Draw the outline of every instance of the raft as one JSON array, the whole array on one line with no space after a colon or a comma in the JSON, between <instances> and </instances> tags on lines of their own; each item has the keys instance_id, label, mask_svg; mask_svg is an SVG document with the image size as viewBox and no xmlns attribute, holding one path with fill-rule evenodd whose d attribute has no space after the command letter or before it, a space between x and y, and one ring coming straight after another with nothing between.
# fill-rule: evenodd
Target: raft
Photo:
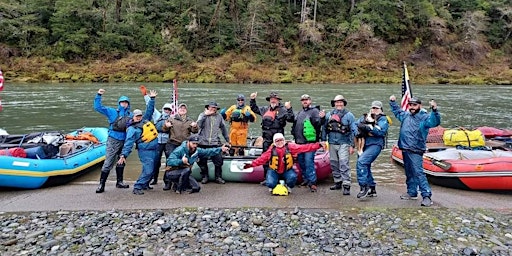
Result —
<instances>
[{"instance_id":1,"label":"raft","mask_svg":"<svg viewBox=\"0 0 512 256\"><path fill-rule=\"evenodd\" d=\"M41 132L17 135L4 135L0 136L0 149L3 153L0 156L0 188L34 189L65 184L88 171L92 170L94 166L102 164L105 159L106 142L108 137L108 129L101 127L85 127L74 131L68 134L62 134L59 132ZM21 152L11 156L10 152ZM98 141L87 139L93 137Z\"/></svg>"},{"instance_id":2,"label":"raft","mask_svg":"<svg viewBox=\"0 0 512 256\"><path fill-rule=\"evenodd\" d=\"M260 166L244 169L245 163L250 162L258 157L261 153L261 149L253 148L247 151L249 152L246 156L223 156L224 162L222 168L222 178L229 182L236 182L257 183L264 180L264 173L263 166ZM315 153L315 167L318 181L327 179L331 174L331 170L329 157L329 153L320 149ZM208 161L209 180L212 181L215 179L215 174L213 162ZM201 180L200 168L195 164L192 169L192 176L198 180ZM298 163L295 163L293 168L296 172L298 176L298 183L302 183L302 175Z\"/></svg>"},{"instance_id":3,"label":"raft","mask_svg":"<svg viewBox=\"0 0 512 256\"><path fill-rule=\"evenodd\" d=\"M423 165L424 172L431 183L437 185L456 189L486 191L512 191L512 151L499 149L485 150L472 150L442 147L434 143L427 143L428 152L424 154ZM403 166L402 151L395 144L392 149L391 159ZM486 144L493 144L491 141Z\"/></svg>"}]
</instances>

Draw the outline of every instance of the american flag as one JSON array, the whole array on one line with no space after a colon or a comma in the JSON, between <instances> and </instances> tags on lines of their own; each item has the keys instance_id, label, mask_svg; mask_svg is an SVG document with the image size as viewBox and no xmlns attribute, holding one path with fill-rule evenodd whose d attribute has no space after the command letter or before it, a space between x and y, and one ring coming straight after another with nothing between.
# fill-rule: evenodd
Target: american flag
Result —
<instances>
[{"instance_id":1,"label":"american flag","mask_svg":"<svg viewBox=\"0 0 512 256\"><path fill-rule=\"evenodd\" d=\"M2 91L3 90L4 80L3 74L0 68L0 91ZM0 111L2 110L2 106L1 99L0 97Z\"/></svg>"},{"instance_id":2,"label":"american flag","mask_svg":"<svg viewBox=\"0 0 512 256\"><path fill-rule=\"evenodd\" d=\"M178 106L178 94L177 79L174 79L173 82L172 103L171 115L173 115L177 114Z\"/></svg>"},{"instance_id":3,"label":"american flag","mask_svg":"<svg viewBox=\"0 0 512 256\"><path fill-rule=\"evenodd\" d=\"M412 91L411 89L409 77L406 64L405 63L404 61L403 65L403 70L402 89L401 109L406 111L409 109L408 104L409 101L412 97Z\"/></svg>"}]
</instances>

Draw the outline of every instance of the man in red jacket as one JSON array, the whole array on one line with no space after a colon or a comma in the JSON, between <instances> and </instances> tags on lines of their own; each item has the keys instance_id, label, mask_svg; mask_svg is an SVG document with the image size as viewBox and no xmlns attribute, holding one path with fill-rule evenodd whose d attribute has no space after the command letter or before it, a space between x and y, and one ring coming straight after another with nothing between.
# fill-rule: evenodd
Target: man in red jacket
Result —
<instances>
[{"instance_id":1,"label":"man in red jacket","mask_svg":"<svg viewBox=\"0 0 512 256\"><path fill-rule=\"evenodd\" d=\"M273 144L258 158L252 161L247 167L254 167L269 163L269 169L266 175L266 184L271 192L276 186L281 178L283 179L289 190L294 187L297 181L297 175L293 168L294 163L293 158L297 156L298 153L313 152L322 147L325 147L325 142L304 144L286 143L285 139L282 133L276 133L273 137Z\"/></svg>"}]
</instances>

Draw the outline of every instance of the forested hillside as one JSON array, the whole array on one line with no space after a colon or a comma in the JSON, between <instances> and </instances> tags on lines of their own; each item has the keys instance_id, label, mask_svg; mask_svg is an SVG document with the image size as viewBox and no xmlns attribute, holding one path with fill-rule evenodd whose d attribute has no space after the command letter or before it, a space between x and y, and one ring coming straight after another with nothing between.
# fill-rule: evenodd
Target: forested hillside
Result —
<instances>
[{"instance_id":1,"label":"forested hillside","mask_svg":"<svg viewBox=\"0 0 512 256\"><path fill-rule=\"evenodd\" d=\"M192 82L279 83L300 82L313 83L346 82L394 83L400 80L400 64L404 61L409 64L412 79L419 83L509 84L512 80L511 62L512 50L512 4L509 0L83 0L1 0L0 5L0 66L4 72L7 80L16 81L106 82L119 81L168 81L174 78Z\"/></svg>"}]
</instances>

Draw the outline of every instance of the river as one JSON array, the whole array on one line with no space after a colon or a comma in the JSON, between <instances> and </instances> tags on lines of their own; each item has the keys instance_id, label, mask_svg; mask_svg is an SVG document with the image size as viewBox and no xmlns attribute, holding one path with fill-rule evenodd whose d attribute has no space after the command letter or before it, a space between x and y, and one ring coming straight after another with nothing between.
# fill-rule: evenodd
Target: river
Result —
<instances>
[{"instance_id":1,"label":"river","mask_svg":"<svg viewBox=\"0 0 512 256\"><path fill-rule=\"evenodd\" d=\"M125 95L131 98L131 109L139 108L145 110L144 100L140 93L138 83L108 84L61 84L35 83L33 84L5 84L4 89L0 94L2 101L3 109L0 113L0 127L12 134L16 134L40 131L59 131L66 132L85 126L106 126L106 118L93 110L93 99L98 89L103 87L106 91L102 99L105 106L116 106L119 95ZM209 101L214 100L222 107L228 107L235 104L236 95L242 93L248 98L251 92L258 92L257 104L267 104L265 99L271 91L276 91L284 101L290 101L296 113L300 107L300 96L305 93L311 95L314 105L320 105L322 109L331 109L330 102L337 94L342 94L348 101L347 108L353 112L356 118L367 112L373 99L384 102L384 112L391 115L388 103L389 96L393 94L400 98L401 85L371 84L274 84L266 85L244 84L178 84L179 102L188 104L189 114L195 119ZM487 126L510 129L510 111L512 104L511 86L427 85L416 85L412 84L413 95L421 98L425 103L432 98L437 101L442 118L442 126L449 128L463 126L470 129L480 126ZM403 170L390 161L390 147L398 138L399 122L393 117L393 124L389 130L389 147L383 151L372 167L377 183L404 183ZM159 94L156 101L159 109L170 100L173 84L159 83L146 84L148 89L156 89ZM137 157L131 156L128 160L125 180L135 181L140 173L140 164ZM79 181L97 181L99 176L99 168L79 178ZM250 136L260 135L259 120L250 126ZM291 138L289 133L291 125L286 128L286 137ZM351 165L355 165L355 156L352 156ZM111 174L109 178L114 179L115 174ZM355 173L352 182L356 182Z\"/></svg>"}]
</instances>

